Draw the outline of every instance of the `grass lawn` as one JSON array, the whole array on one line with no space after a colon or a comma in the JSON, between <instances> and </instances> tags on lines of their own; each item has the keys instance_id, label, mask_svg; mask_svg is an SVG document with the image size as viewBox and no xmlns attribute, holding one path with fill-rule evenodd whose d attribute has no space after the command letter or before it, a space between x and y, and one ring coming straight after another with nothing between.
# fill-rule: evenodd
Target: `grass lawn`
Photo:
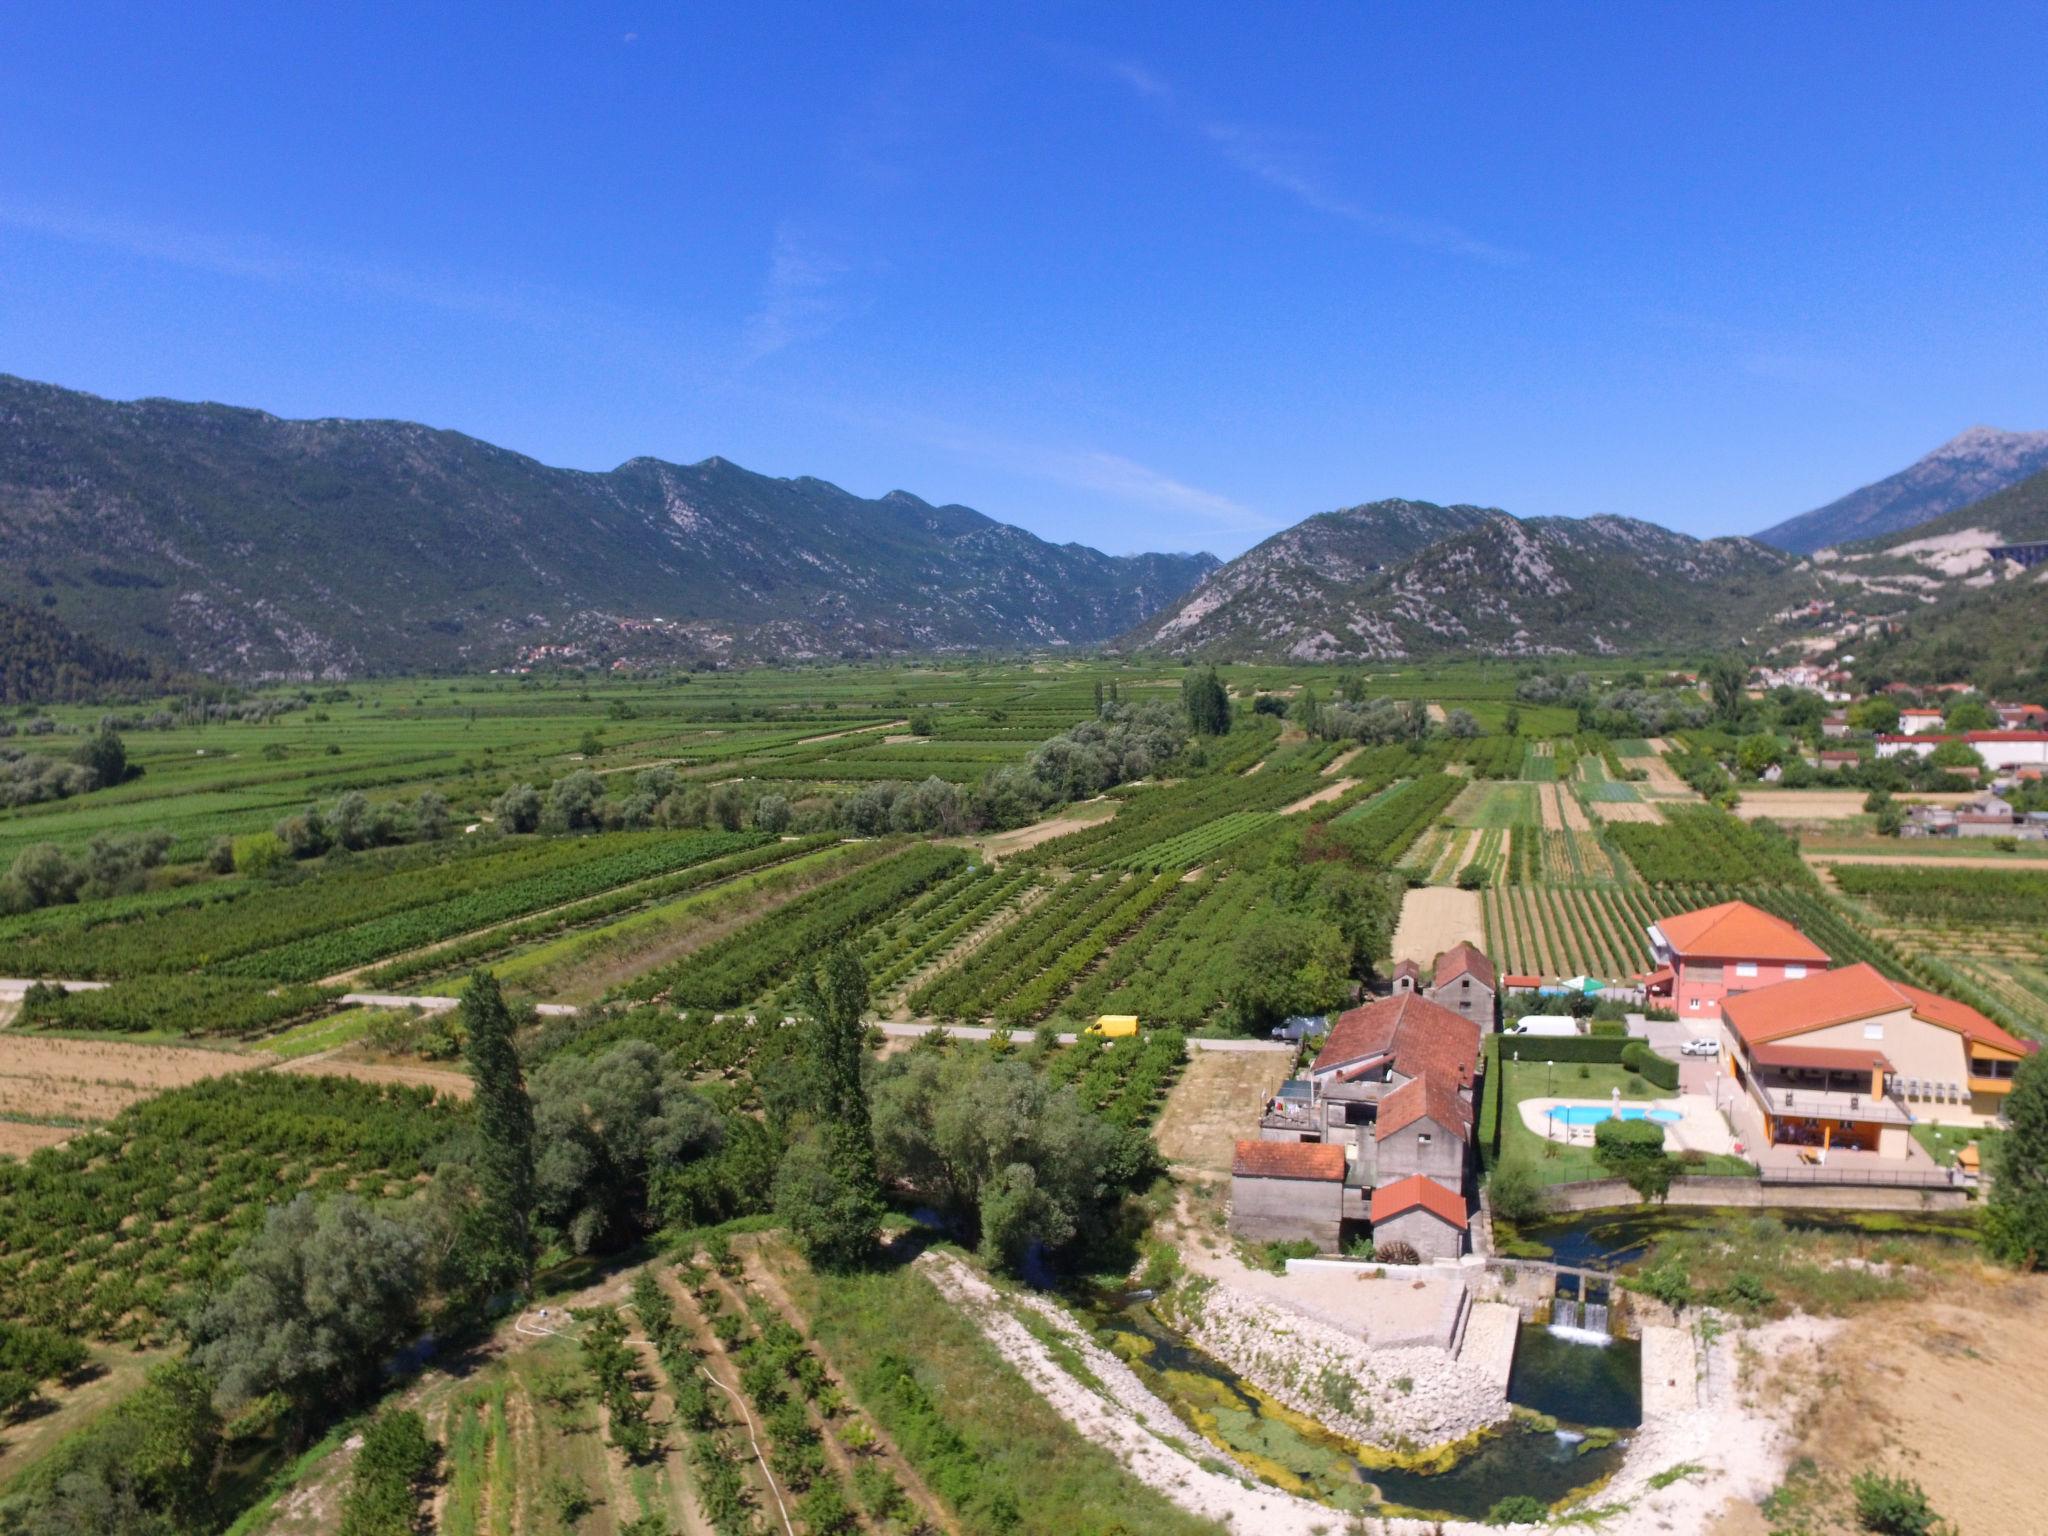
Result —
<instances>
[{"instance_id":1,"label":"grass lawn","mask_svg":"<svg viewBox=\"0 0 2048 1536\"><path fill-rule=\"evenodd\" d=\"M1481 829L1506 829L1537 826L1538 822L1535 786L1521 783L1496 783L1488 786L1476 811L1465 820L1464 826Z\"/></svg>"},{"instance_id":2,"label":"grass lawn","mask_svg":"<svg viewBox=\"0 0 2048 1536\"><path fill-rule=\"evenodd\" d=\"M1607 1100L1618 1087L1624 1103L1645 1104L1677 1097L1618 1065L1503 1061L1499 1067L1503 1092L1500 1164L1519 1163L1530 1168L1547 1184L1608 1177L1590 1145L1567 1145L1546 1139L1526 1126L1519 1107L1524 1100L1548 1098ZM1714 1155L1689 1172L1748 1174L1752 1167L1737 1157Z\"/></svg>"},{"instance_id":3,"label":"grass lawn","mask_svg":"<svg viewBox=\"0 0 2048 1536\"><path fill-rule=\"evenodd\" d=\"M1978 1144L1980 1158L1988 1159L1992 1147L2005 1133L1994 1128L1978 1128L1924 1124L1915 1124L1910 1131L1913 1137L1942 1167L1952 1166L1961 1147L1974 1142Z\"/></svg>"}]
</instances>

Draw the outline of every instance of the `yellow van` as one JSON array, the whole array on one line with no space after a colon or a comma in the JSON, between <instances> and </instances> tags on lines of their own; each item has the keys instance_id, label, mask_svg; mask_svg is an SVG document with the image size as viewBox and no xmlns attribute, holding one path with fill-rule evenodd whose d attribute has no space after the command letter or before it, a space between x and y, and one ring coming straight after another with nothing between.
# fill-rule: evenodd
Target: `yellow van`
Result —
<instances>
[{"instance_id":1,"label":"yellow van","mask_svg":"<svg viewBox=\"0 0 2048 1536\"><path fill-rule=\"evenodd\" d=\"M1113 1039L1133 1037L1139 1032L1139 1021L1137 1016L1123 1015L1102 1015L1092 1025L1088 1026L1084 1033Z\"/></svg>"}]
</instances>

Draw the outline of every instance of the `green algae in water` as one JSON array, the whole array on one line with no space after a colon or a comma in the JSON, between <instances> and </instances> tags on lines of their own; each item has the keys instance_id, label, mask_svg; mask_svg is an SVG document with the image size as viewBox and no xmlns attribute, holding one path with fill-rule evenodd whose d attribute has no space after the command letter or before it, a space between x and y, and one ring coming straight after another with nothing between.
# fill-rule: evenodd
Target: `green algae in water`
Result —
<instances>
[{"instance_id":1,"label":"green algae in water","mask_svg":"<svg viewBox=\"0 0 2048 1536\"><path fill-rule=\"evenodd\" d=\"M1447 1452L1411 1458L1355 1445L1269 1397L1162 1324L1148 1306L1108 1303L1094 1309L1098 1340L1133 1366L1145 1383L1189 1426L1268 1484L1348 1512L1405 1512L1444 1517L1482 1518L1501 1497L1524 1492L1551 1503L1598 1484L1617 1471L1625 1449L1618 1440L1576 1420L1567 1428L1518 1408L1512 1420ZM1547 1351L1536 1357L1529 1382L1543 1382L1550 1362ZM1595 1407L1609 1416L1639 1415L1639 1393L1632 1408ZM1543 1335L1546 1342L1592 1355L1609 1353L1589 1345L1567 1345ZM1634 1347L1621 1345L1622 1357L1638 1358ZM1569 1393L1561 1417L1571 1419Z\"/></svg>"}]
</instances>

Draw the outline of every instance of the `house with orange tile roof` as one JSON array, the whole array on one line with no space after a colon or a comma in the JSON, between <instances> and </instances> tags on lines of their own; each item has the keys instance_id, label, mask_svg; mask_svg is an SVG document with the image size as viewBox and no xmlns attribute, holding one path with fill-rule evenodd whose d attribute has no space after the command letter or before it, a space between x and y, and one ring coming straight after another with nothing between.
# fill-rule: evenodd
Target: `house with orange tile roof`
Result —
<instances>
[{"instance_id":1,"label":"house with orange tile roof","mask_svg":"<svg viewBox=\"0 0 2048 1536\"><path fill-rule=\"evenodd\" d=\"M1462 1199L1473 1120L1472 1106L1433 1074L1408 1081L1381 1099L1369 1146L1371 1161L1369 1184L1375 1187L1415 1176L1427 1177ZM1361 1144L1361 1163L1365 1158L1368 1144Z\"/></svg>"},{"instance_id":2,"label":"house with orange tile roof","mask_svg":"<svg viewBox=\"0 0 2048 1536\"><path fill-rule=\"evenodd\" d=\"M1379 1102L1405 1084L1428 1075L1470 1108L1481 1063L1481 1025L1416 993L1401 993L1339 1014L1309 1070L1308 1080L1320 1114L1318 1128L1323 1140L1358 1144L1377 1118Z\"/></svg>"},{"instance_id":3,"label":"house with orange tile roof","mask_svg":"<svg viewBox=\"0 0 2048 1536\"><path fill-rule=\"evenodd\" d=\"M1733 901L1660 919L1646 929L1656 968L1645 981L1649 1000L1673 1008L1684 1022L1713 1022L1721 1017L1724 1000L1740 993L1802 979L1828 969L1831 958L1794 925L1743 901Z\"/></svg>"},{"instance_id":4,"label":"house with orange tile roof","mask_svg":"<svg viewBox=\"0 0 2048 1536\"><path fill-rule=\"evenodd\" d=\"M1992 1124L1999 1117L2019 1062L2035 1049L1966 1004L1890 979L1865 962L1730 997L1722 1007L1723 1067L1757 1107L1772 1145L1851 1148L1904 1158L1913 1122L1978 1126Z\"/></svg>"},{"instance_id":5,"label":"house with orange tile roof","mask_svg":"<svg viewBox=\"0 0 2048 1536\"><path fill-rule=\"evenodd\" d=\"M1267 1140L1238 1140L1234 1148L1230 1228L1233 1234L1252 1242L1308 1240L1327 1252L1338 1249L1352 1164L1341 1145Z\"/></svg>"},{"instance_id":6,"label":"house with orange tile roof","mask_svg":"<svg viewBox=\"0 0 2048 1536\"><path fill-rule=\"evenodd\" d=\"M1432 1179L1417 1175L1375 1188L1368 1207L1376 1250L1398 1242L1407 1245L1424 1261L1456 1259L1462 1251L1468 1226L1468 1209L1461 1194L1454 1194Z\"/></svg>"}]
</instances>

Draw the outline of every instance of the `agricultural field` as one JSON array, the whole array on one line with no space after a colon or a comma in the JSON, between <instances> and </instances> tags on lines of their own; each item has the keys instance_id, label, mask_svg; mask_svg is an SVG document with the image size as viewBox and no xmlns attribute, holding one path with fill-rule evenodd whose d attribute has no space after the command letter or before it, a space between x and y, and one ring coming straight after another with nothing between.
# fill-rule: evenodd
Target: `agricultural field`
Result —
<instances>
[{"instance_id":1,"label":"agricultural field","mask_svg":"<svg viewBox=\"0 0 2048 1536\"><path fill-rule=\"evenodd\" d=\"M1161 742L1107 703L1180 700L1182 672L1069 662L606 678L432 679L260 693L135 712L123 737L141 774L106 790L0 812L0 870L33 849L0 928L0 975L107 982L95 991L36 990L0 1028L0 1321L49 1327L96 1347L180 1359L201 1300L219 1297L273 1212L300 1194L384 1212L453 1211L493 1097L465 1065L459 1017L437 1004L489 969L514 1005L521 1066L547 1129L534 1180L552 1188L582 1169L603 1198L550 1211L535 1257L550 1320L465 1317L474 1351L392 1385L442 1457L430 1511L442 1531L723 1532L780 1527L883 1531L1016 1529L1016 1510L1122 1509L1161 1531L1193 1529L1054 1417L908 1260L846 1277L813 1271L771 1226L815 1088L798 1014L811 968L844 945L865 969L871 1018L1001 1026L994 1041L890 1038L870 1070L999 1084L1006 1112L1037 1094L1063 1107L1062 1135L1144 1195L1157 1158L1214 1173L1288 1061L1284 1053L1188 1052L1186 1036L1262 1034L1281 1017L1338 1007L1370 965L1481 940L1504 970L1627 978L1647 966L1646 924L1736 892L1806 924L1830 951L2048 1023L2048 966L2019 915L2040 893L1857 875L1823 885L1789 842L1704 806L1657 794L1650 746L1575 735L1573 712L1516 705L1508 667L1396 667L1361 687L1474 715L1482 735L1323 741L1250 702L1259 687L1337 691L1337 673L1231 667L1228 731ZM306 1463L289 1434L234 1452L237 1484L210 1529L291 1536L336 1528L364 1426L310 1415ZM693 1150L656 1178L607 1138L616 1126L651 1127ZM68 753L100 712L55 709L29 749ZM1051 1182L952 1205L1030 1220ZM1137 1037L1056 1039L1104 1013L1139 1016ZM162 829L149 858L123 865L107 840ZM464 1239L461 1218L437 1213L436 1253ZM608 1124L575 1116L634 1083Z\"/></svg>"}]
</instances>

